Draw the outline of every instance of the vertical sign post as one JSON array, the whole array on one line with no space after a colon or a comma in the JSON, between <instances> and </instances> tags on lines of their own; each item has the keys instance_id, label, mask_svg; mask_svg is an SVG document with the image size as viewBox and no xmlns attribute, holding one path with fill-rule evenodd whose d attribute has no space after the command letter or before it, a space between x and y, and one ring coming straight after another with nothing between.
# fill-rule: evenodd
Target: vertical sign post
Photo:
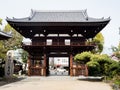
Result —
<instances>
[{"instance_id":1,"label":"vertical sign post","mask_svg":"<svg viewBox=\"0 0 120 90\"><path fill-rule=\"evenodd\" d=\"M5 63L5 77L7 78L11 78L13 76L14 70L13 55L12 50L10 53L10 50L7 54L7 59Z\"/></svg>"}]
</instances>

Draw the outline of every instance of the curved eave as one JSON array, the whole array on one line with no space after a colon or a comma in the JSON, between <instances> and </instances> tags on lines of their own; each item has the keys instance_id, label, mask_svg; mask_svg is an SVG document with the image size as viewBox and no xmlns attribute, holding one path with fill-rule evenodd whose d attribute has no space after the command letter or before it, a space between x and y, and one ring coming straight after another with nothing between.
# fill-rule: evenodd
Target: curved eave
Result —
<instances>
[{"instance_id":1,"label":"curved eave","mask_svg":"<svg viewBox=\"0 0 120 90\"><path fill-rule=\"evenodd\" d=\"M6 40L10 38L12 37L8 37L0 36L0 40Z\"/></svg>"},{"instance_id":2,"label":"curved eave","mask_svg":"<svg viewBox=\"0 0 120 90\"><path fill-rule=\"evenodd\" d=\"M110 18L106 18L108 19L105 19L97 21L93 21L89 22L91 21L87 22L20 22L19 20L19 22L12 19L7 19L7 22L19 32L20 32L18 28L23 27L25 28L26 26L26 28L30 26L36 26L40 27L41 26L46 26L44 27L49 26L47 27L52 26L61 26L59 27L64 26L69 26L67 27L71 26L75 27L73 26L79 26L77 27L82 26L86 26L84 27L89 26L97 26L99 29L94 30L97 32L95 33L90 34L90 33L83 35L84 37L88 38L92 38L98 33L108 24L111 19ZM22 35L26 37L32 37L30 35L28 36L28 33L26 36L26 33L21 33Z\"/></svg>"},{"instance_id":3,"label":"curved eave","mask_svg":"<svg viewBox=\"0 0 120 90\"><path fill-rule=\"evenodd\" d=\"M0 32L0 40L4 40L8 39L12 37L12 35L5 33L1 31Z\"/></svg>"},{"instance_id":4,"label":"curved eave","mask_svg":"<svg viewBox=\"0 0 120 90\"><path fill-rule=\"evenodd\" d=\"M81 22L23 22L19 21L7 20L8 23L13 27L15 26L13 25L20 26L87 26L85 25L90 26L96 26L94 25L98 26L102 24L108 24L110 20L111 19L108 19L100 21L95 21Z\"/></svg>"},{"instance_id":5,"label":"curved eave","mask_svg":"<svg viewBox=\"0 0 120 90\"><path fill-rule=\"evenodd\" d=\"M75 23L73 22L78 23L86 23L99 22L103 22L110 21L111 20L109 16L109 18L101 19L94 19L94 18L89 20L89 17L88 20L84 21L37 21L29 20L29 17L26 18L17 19L13 18L15 19L6 18L7 23L8 22L19 23L35 23L33 22L38 23L46 23L46 22L50 23L50 22L54 23L58 22L63 23L68 23L70 22Z\"/></svg>"}]
</instances>

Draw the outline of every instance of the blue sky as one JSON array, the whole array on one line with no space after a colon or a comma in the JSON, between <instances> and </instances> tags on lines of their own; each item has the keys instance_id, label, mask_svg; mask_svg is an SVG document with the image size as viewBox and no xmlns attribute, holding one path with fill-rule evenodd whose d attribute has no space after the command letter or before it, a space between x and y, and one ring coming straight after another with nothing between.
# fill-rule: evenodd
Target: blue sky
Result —
<instances>
[{"instance_id":1,"label":"blue sky","mask_svg":"<svg viewBox=\"0 0 120 90\"><path fill-rule=\"evenodd\" d=\"M18 18L25 17L29 16L31 11L31 9L40 10L80 10L87 9L88 15L91 17L99 18L104 17L106 18L110 16L111 20L110 22L102 31L103 34L105 39L105 47L117 46L119 42L120 38L119 32L120 22L120 0L0 0L0 18L5 19L6 17L6 16L11 18L12 17Z\"/></svg>"}]
</instances>

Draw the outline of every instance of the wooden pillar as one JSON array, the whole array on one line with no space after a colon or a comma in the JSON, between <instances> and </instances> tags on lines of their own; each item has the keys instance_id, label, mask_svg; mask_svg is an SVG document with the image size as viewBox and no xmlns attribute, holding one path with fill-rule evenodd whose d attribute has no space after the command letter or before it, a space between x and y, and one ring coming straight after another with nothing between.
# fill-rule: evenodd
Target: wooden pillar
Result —
<instances>
[{"instance_id":1,"label":"wooden pillar","mask_svg":"<svg viewBox=\"0 0 120 90\"><path fill-rule=\"evenodd\" d=\"M73 76L73 56L74 55L70 54L70 76Z\"/></svg>"},{"instance_id":2,"label":"wooden pillar","mask_svg":"<svg viewBox=\"0 0 120 90\"><path fill-rule=\"evenodd\" d=\"M72 53L73 51L71 46L70 57L70 76L73 76L73 57ZM72 47L71 42L72 44L72 39L73 31L71 29L70 40L70 44Z\"/></svg>"},{"instance_id":3,"label":"wooden pillar","mask_svg":"<svg viewBox=\"0 0 120 90\"><path fill-rule=\"evenodd\" d=\"M27 61L28 67L28 76L31 76L31 68L30 70L31 65L30 56L29 56Z\"/></svg>"},{"instance_id":4,"label":"wooden pillar","mask_svg":"<svg viewBox=\"0 0 120 90\"><path fill-rule=\"evenodd\" d=\"M88 76L88 68L85 64L85 76Z\"/></svg>"},{"instance_id":5,"label":"wooden pillar","mask_svg":"<svg viewBox=\"0 0 120 90\"><path fill-rule=\"evenodd\" d=\"M44 58L44 62L43 65L44 63L43 68L43 76L44 76L48 75L46 73L46 65L47 61L46 54L46 47L44 47L44 56L43 54ZM46 41L47 39L47 35L46 30L44 30L45 34L44 33L45 37L45 45L47 45Z\"/></svg>"},{"instance_id":6,"label":"wooden pillar","mask_svg":"<svg viewBox=\"0 0 120 90\"><path fill-rule=\"evenodd\" d=\"M60 42L59 38L59 34L58 33L57 45L61 44L60 43L59 40Z\"/></svg>"},{"instance_id":7,"label":"wooden pillar","mask_svg":"<svg viewBox=\"0 0 120 90\"><path fill-rule=\"evenodd\" d=\"M43 76L46 76L46 54L44 54L44 67L43 72Z\"/></svg>"}]
</instances>

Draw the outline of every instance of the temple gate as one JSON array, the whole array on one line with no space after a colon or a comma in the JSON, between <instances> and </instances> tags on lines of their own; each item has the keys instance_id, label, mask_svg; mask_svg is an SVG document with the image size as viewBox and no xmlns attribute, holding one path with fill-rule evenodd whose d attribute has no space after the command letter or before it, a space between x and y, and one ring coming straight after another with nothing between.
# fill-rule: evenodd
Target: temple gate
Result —
<instances>
[{"instance_id":1,"label":"temple gate","mask_svg":"<svg viewBox=\"0 0 120 90\"><path fill-rule=\"evenodd\" d=\"M31 39L31 43L29 44L24 44L23 43L22 48L29 52L28 69L28 75L34 75L45 76L49 75L49 69L48 65L49 61L49 57L68 57L69 59L69 74L70 76L83 75L88 75L88 73L87 66L83 65L79 65L75 63L73 59L76 54L85 51L90 51L94 49L95 47L95 43L86 42L90 39L94 38L96 34L100 32L108 23L110 20L110 18L105 18L107 19L102 18L98 19L89 17L86 10L81 10L65 11L38 11L32 10L31 12L31 16L24 18L19 19L13 18L14 19L7 18L7 22L21 34L25 37Z\"/></svg>"}]
</instances>

